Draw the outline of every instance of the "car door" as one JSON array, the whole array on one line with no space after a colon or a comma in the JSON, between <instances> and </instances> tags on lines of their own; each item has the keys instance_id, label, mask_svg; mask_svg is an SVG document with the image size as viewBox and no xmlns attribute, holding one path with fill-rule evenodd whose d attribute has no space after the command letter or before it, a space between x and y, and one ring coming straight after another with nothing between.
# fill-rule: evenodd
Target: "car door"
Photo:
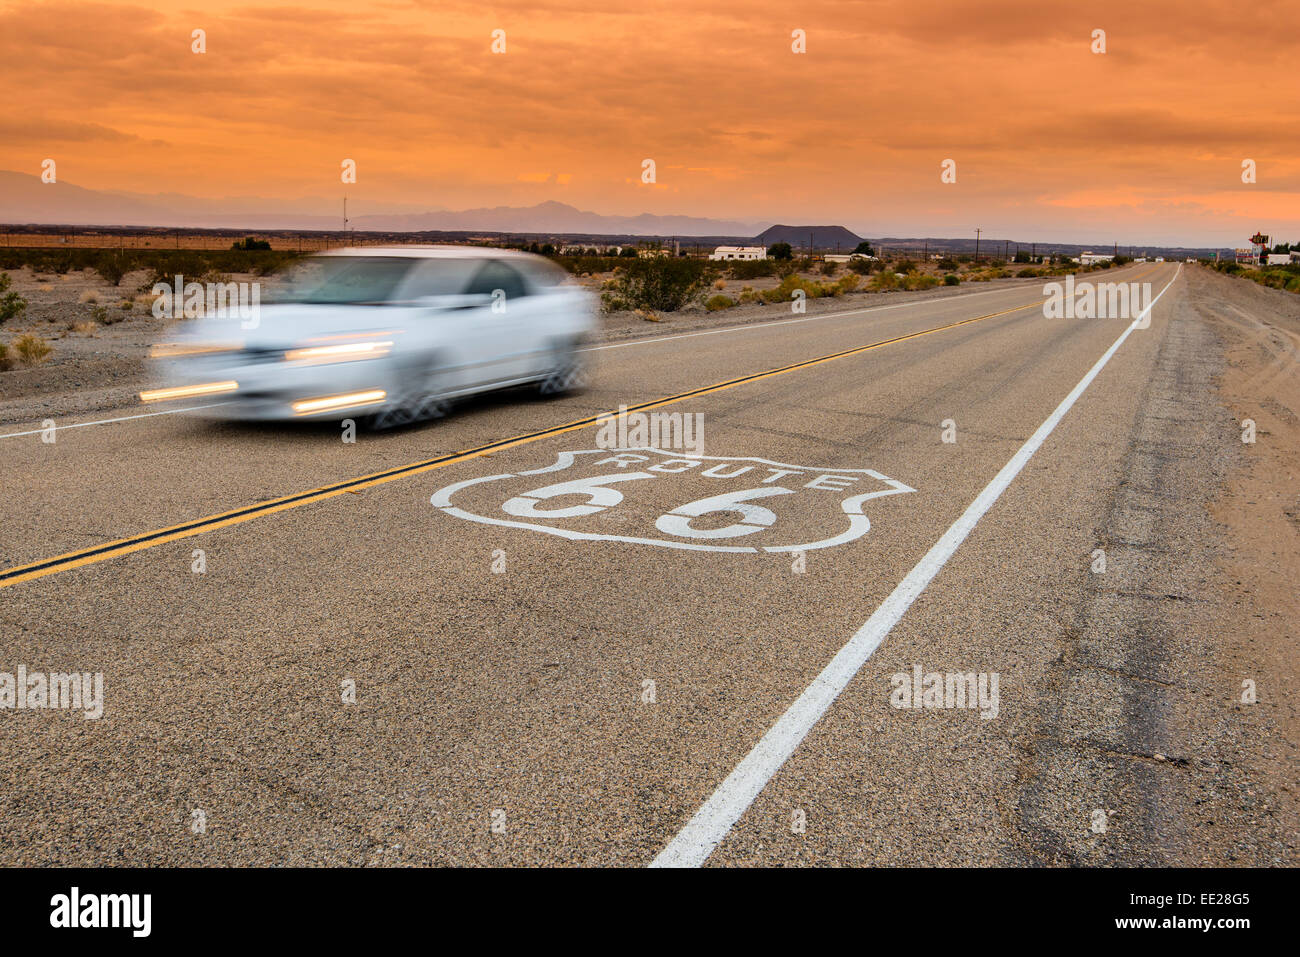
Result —
<instances>
[{"instance_id":1,"label":"car door","mask_svg":"<svg viewBox=\"0 0 1300 957\"><path fill-rule=\"evenodd\" d=\"M482 370L476 377L478 385L521 379L540 374L546 359L542 353L533 313L537 308L537 298L520 272L504 261L490 259L480 267L465 291L472 301L487 297L485 304L472 310L473 336L491 343L483 358Z\"/></svg>"}]
</instances>

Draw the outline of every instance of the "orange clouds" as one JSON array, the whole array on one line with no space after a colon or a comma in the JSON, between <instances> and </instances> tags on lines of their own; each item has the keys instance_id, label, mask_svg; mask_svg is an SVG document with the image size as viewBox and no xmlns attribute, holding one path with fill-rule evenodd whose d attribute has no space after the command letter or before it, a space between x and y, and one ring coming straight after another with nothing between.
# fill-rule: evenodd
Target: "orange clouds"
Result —
<instances>
[{"instance_id":1,"label":"orange clouds","mask_svg":"<svg viewBox=\"0 0 1300 957\"><path fill-rule=\"evenodd\" d=\"M280 6L98 3L57 2L0 4L0 68L8 101L0 125L0 168L38 173L41 158L57 157L61 178L85 187L151 193L337 198L341 159L356 159L355 209L494 206L557 199L609 213L677 213L752 220L841 222L865 234L964 235L975 228L1023 238L1238 244L1243 228L1300 238L1300 89L1294 82L1296 0L1248 9L1205 3L890 2L710 3L663 0L635 7L582 0L543 0L484 8L468 2L358 4L336 0ZM642 159L657 160L657 190L639 183ZM1258 183L1240 183L1241 159L1257 160ZM957 183L940 183L940 163L950 157L957 163ZM1092 30L1106 30L1107 54L1090 53ZM190 53L192 30L206 30L207 53ZM807 32L807 53L790 52L794 29ZM506 54L492 54L492 30L505 30Z\"/></svg>"}]
</instances>

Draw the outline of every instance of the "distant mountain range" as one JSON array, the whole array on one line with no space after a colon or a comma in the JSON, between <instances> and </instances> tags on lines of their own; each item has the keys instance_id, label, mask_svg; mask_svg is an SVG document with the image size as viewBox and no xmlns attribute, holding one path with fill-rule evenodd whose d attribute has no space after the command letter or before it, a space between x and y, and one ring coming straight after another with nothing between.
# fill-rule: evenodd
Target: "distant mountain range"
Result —
<instances>
[{"instance_id":1,"label":"distant mountain range","mask_svg":"<svg viewBox=\"0 0 1300 957\"><path fill-rule=\"evenodd\" d=\"M292 200L239 197L211 200L177 194L146 195L92 190L62 182L46 185L37 176L0 170L0 223L24 224L266 229L335 230L342 228L341 207L334 213L338 201L315 198ZM581 210L561 202L549 201L526 207L503 206L456 211L444 210L417 211L391 206L383 211L351 216L349 226L359 231L467 231L553 234L604 235L747 237L757 233L762 224L673 215L612 216Z\"/></svg>"}]
</instances>

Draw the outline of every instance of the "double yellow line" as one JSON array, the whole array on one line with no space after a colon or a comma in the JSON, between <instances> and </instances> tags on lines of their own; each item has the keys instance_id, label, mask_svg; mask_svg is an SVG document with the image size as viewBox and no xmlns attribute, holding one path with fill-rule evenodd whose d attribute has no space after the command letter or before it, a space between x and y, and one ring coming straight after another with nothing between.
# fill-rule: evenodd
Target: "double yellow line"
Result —
<instances>
[{"instance_id":1,"label":"double yellow line","mask_svg":"<svg viewBox=\"0 0 1300 957\"><path fill-rule=\"evenodd\" d=\"M0 588L97 563L156 546L242 523L273 514L473 459L485 455L596 425L601 418L619 413L608 411L579 420L322 487L125 538L5 570L0 573ZM628 407L627 411L645 411L803 369L977 322L1041 306L1045 299L1030 304L963 320L738 378Z\"/></svg>"}]
</instances>

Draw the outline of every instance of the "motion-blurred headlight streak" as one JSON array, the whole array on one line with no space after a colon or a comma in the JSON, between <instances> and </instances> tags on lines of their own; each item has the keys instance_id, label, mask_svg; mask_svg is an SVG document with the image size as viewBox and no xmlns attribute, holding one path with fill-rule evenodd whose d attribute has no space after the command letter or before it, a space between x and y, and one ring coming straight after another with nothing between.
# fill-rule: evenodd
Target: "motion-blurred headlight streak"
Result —
<instances>
[{"instance_id":1,"label":"motion-blurred headlight streak","mask_svg":"<svg viewBox=\"0 0 1300 957\"><path fill-rule=\"evenodd\" d=\"M233 380L188 386L181 386L142 391L139 396L144 403L212 395L236 391L239 384Z\"/></svg>"},{"instance_id":2,"label":"motion-blurred headlight streak","mask_svg":"<svg viewBox=\"0 0 1300 957\"><path fill-rule=\"evenodd\" d=\"M236 352L243 348L243 342L172 342L170 343L159 343L151 347L149 358L169 358L204 354Z\"/></svg>"},{"instance_id":3,"label":"motion-blurred headlight streak","mask_svg":"<svg viewBox=\"0 0 1300 957\"><path fill-rule=\"evenodd\" d=\"M286 361L313 364L343 362L381 357L389 353L394 343L390 341L358 342L319 346L312 346L287 350L284 357Z\"/></svg>"},{"instance_id":4,"label":"motion-blurred headlight streak","mask_svg":"<svg viewBox=\"0 0 1300 957\"><path fill-rule=\"evenodd\" d=\"M292 403L293 412L298 415L306 415L335 410L365 406L383 402L387 396L385 390L372 390L301 400Z\"/></svg>"}]
</instances>

